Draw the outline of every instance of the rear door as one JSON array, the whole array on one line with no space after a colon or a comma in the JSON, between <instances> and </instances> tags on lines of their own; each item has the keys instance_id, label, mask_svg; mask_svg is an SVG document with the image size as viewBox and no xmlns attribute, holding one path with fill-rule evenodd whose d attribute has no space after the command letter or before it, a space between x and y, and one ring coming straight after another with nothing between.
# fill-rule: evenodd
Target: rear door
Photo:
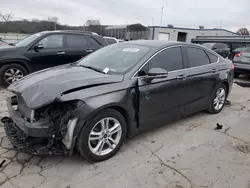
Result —
<instances>
[{"instance_id":1,"label":"rear door","mask_svg":"<svg viewBox=\"0 0 250 188\"><path fill-rule=\"evenodd\" d=\"M185 95L188 99L186 106L186 112L187 114L201 110L207 108L208 103L218 83L219 77L218 60L219 60L217 56L200 48L193 47L185 47L186 56L188 63L188 68L186 82L189 86L187 91L186 91Z\"/></svg>"},{"instance_id":2,"label":"rear door","mask_svg":"<svg viewBox=\"0 0 250 188\"><path fill-rule=\"evenodd\" d=\"M66 53L65 57L69 63L74 62L97 50L102 47L97 41L90 36L81 34L66 34Z\"/></svg>"},{"instance_id":3,"label":"rear door","mask_svg":"<svg viewBox=\"0 0 250 188\"><path fill-rule=\"evenodd\" d=\"M87 50L88 48L87 43L86 36L81 34L66 34L66 51L65 58L69 64L76 61L80 59L88 54Z\"/></svg>"}]
</instances>

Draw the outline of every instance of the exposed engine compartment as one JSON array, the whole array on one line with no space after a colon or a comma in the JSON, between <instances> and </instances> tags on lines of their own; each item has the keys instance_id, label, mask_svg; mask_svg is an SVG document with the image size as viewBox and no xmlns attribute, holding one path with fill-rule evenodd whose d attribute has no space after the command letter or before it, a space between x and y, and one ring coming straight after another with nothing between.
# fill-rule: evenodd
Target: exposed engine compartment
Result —
<instances>
[{"instance_id":1,"label":"exposed engine compartment","mask_svg":"<svg viewBox=\"0 0 250 188\"><path fill-rule=\"evenodd\" d=\"M3 118L2 121L5 127L6 133L10 139L11 142L16 149L30 152L38 155L55 154L62 155L70 153L72 149L72 142L73 132L72 128L68 129L69 125L72 126L72 120L74 120L74 127L77 122L77 117L74 117L73 113L79 106L83 105L83 101L74 101L62 102L56 101L51 104L42 107L37 109L29 109L25 104L25 102L20 95L15 95L8 99L8 104L7 104L10 115L11 118L7 117Z\"/></svg>"}]
</instances>

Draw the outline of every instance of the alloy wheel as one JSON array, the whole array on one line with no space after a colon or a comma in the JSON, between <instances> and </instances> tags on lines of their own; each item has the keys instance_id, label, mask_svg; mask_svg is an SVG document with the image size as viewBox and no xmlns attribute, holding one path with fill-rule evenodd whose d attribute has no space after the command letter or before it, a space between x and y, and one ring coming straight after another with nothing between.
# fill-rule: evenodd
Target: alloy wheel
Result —
<instances>
[{"instance_id":1,"label":"alloy wheel","mask_svg":"<svg viewBox=\"0 0 250 188\"><path fill-rule=\"evenodd\" d=\"M226 93L224 88L219 88L217 92L216 91L216 95L214 101L214 109L218 111L222 108L225 102L226 97Z\"/></svg>"},{"instance_id":2,"label":"alloy wheel","mask_svg":"<svg viewBox=\"0 0 250 188\"><path fill-rule=\"evenodd\" d=\"M93 154L100 156L106 155L113 151L117 146L121 139L122 133L122 128L120 123L117 119L109 117L102 119L94 125L94 126L90 132L89 136L88 141L89 148Z\"/></svg>"},{"instance_id":3,"label":"alloy wheel","mask_svg":"<svg viewBox=\"0 0 250 188\"><path fill-rule=\"evenodd\" d=\"M16 68L10 68L12 69L8 69L5 73L4 75L5 81L9 84L10 84L14 82L19 80L20 79L24 76L22 71L20 69Z\"/></svg>"}]
</instances>

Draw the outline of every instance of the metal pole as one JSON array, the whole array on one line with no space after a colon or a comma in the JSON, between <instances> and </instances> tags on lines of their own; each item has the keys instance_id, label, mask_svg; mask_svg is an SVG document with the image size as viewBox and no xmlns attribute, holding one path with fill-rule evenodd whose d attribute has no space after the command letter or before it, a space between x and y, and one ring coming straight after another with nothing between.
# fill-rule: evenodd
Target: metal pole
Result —
<instances>
[{"instance_id":1,"label":"metal pole","mask_svg":"<svg viewBox=\"0 0 250 188\"><path fill-rule=\"evenodd\" d=\"M162 6L161 11L161 18L160 25L162 25L163 15L164 6Z\"/></svg>"}]
</instances>

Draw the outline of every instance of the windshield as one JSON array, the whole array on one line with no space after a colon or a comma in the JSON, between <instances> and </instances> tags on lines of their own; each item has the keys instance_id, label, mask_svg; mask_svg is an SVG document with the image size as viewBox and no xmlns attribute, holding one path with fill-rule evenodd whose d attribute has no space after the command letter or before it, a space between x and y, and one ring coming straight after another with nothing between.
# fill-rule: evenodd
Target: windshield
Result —
<instances>
[{"instance_id":1,"label":"windshield","mask_svg":"<svg viewBox=\"0 0 250 188\"><path fill-rule=\"evenodd\" d=\"M149 52L149 48L145 47L146 46L141 46L126 44L117 43L103 48L93 53L82 59L78 62L78 65L87 67L91 67L98 70L102 71L103 73L112 74L123 74L130 70L133 67Z\"/></svg>"},{"instance_id":2,"label":"windshield","mask_svg":"<svg viewBox=\"0 0 250 188\"><path fill-rule=\"evenodd\" d=\"M17 43L16 42L15 46L22 47L29 45L30 43L38 38L43 34L41 33L38 33L31 35L23 39Z\"/></svg>"}]
</instances>

